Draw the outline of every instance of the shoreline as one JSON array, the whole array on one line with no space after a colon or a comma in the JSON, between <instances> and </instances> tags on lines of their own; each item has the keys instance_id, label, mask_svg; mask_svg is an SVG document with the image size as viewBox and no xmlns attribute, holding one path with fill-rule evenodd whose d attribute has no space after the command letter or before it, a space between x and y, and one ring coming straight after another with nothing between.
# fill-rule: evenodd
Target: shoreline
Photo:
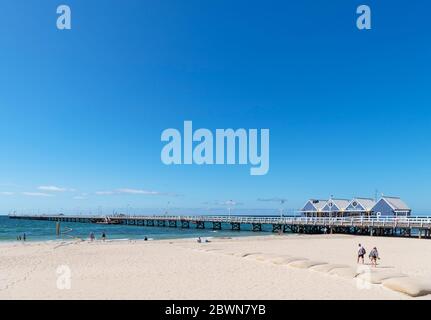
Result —
<instances>
[{"instance_id":1,"label":"shoreline","mask_svg":"<svg viewBox=\"0 0 431 320\"><path fill-rule=\"evenodd\" d=\"M20 240L0 240L0 247L3 246L18 244L42 244L46 243L69 242L91 242L88 237L84 239L78 237L74 239L58 239L36 240L28 240L24 241ZM195 240L198 238L195 236L190 236L192 237L172 238L157 239L149 238L148 240L144 240L144 238L115 238L103 240L97 239L92 242L96 243L124 242L147 242L170 241L174 241L189 240L193 239ZM223 236L218 237L216 236L201 236L202 239L225 239L240 238L247 237L245 238L262 237L267 237L272 235L266 234L260 235L235 235L231 237ZM283 234L286 236L295 234Z\"/></svg>"}]
</instances>

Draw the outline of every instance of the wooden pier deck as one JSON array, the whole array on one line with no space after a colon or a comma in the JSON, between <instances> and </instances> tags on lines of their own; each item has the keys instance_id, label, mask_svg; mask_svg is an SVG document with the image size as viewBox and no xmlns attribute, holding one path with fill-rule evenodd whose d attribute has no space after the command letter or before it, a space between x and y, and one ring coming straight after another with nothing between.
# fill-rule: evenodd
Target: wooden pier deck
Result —
<instances>
[{"instance_id":1,"label":"wooden pier deck","mask_svg":"<svg viewBox=\"0 0 431 320\"><path fill-rule=\"evenodd\" d=\"M431 239L431 217L307 217L294 216L288 217L267 217L245 216L143 216L121 215L99 216L77 215L72 216L68 215L9 215L9 219L43 220L48 221L65 222L111 224L117 224L139 226L176 228L191 228L202 229L209 228L214 230L229 229L239 231L248 226L247 230L251 230L255 232L263 231L265 226L274 232L284 232L314 234L325 233L335 233L384 236L396 236L415 237Z\"/></svg>"}]
</instances>

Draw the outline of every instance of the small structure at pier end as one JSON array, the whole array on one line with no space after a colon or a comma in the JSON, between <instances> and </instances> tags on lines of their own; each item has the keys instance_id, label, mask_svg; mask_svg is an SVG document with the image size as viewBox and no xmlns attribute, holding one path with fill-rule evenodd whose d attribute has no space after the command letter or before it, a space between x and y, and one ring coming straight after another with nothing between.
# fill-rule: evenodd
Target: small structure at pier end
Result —
<instances>
[{"instance_id":1,"label":"small structure at pier end","mask_svg":"<svg viewBox=\"0 0 431 320\"><path fill-rule=\"evenodd\" d=\"M318 217L320 212L326 204L328 200L309 199L303 207L301 211L303 215L310 217Z\"/></svg>"},{"instance_id":2,"label":"small structure at pier end","mask_svg":"<svg viewBox=\"0 0 431 320\"><path fill-rule=\"evenodd\" d=\"M382 216L386 217L411 216L411 210L404 201L397 197L382 196L377 202L370 198L356 197L351 200L341 199L318 200L312 199L308 200L300 211L303 216L310 217L365 217Z\"/></svg>"},{"instance_id":3,"label":"small structure at pier end","mask_svg":"<svg viewBox=\"0 0 431 320\"><path fill-rule=\"evenodd\" d=\"M326 217L341 217L345 216L346 209L349 204L349 200L345 199L335 199L331 198L325 205L322 209L321 212L321 216Z\"/></svg>"},{"instance_id":4,"label":"small structure at pier end","mask_svg":"<svg viewBox=\"0 0 431 320\"><path fill-rule=\"evenodd\" d=\"M346 212L348 212L350 216L371 216L373 211L373 207L374 207L376 203L373 199L369 198L361 198L357 197L357 198L352 199L346 209Z\"/></svg>"},{"instance_id":5,"label":"small structure at pier end","mask_svg":"<svg viewBox=\"0 0 431 320\"><path fill-rule=\"evenodd\" d=\"M393 197L383 196L372 208L373 213L378 216L411 216L411 210L404 201L403 201L398 197Z\"/></svg>"}]
</instances>

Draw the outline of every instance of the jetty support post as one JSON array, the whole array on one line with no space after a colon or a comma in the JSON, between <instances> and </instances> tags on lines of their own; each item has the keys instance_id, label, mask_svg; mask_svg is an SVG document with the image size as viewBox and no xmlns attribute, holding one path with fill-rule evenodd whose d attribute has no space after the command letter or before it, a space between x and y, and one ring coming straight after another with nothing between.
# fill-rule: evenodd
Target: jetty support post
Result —
<instances>
[{"instance_id":1,"label":"jetty support post","mask_svg":"<svg viewBox=\"0 0 431 320\"><path fill-rule=\"evenodd\" d=\"M240 231L240 223L234 222L231 223L232 229L232 230L236 231Z\"/></svg>"},{"instance_id":2,"label":"jetty support post","mask_svg":"<svg viewBox=\"0 0 431 320\"><path fill-rule=\"evenodd\" d=\"M181 228L190 228L190 224L188 220L182 220L181 223Z\"/></svg>"},{"instance_id":3,"label":"jetty support post","mask_svg":"<svg viewBox=\"0 0 431 320\"><path fill-rule=\"evenodd\" d=\"M282 225L280 224L273 224L272 232L276 233L281 231Z\"/></svg>"},{"instance_id":4,"label":"jetty support post","mask_svg":"<svg viewBox=\"0 0 431 320\"><path fill-rule=\"evenodd\" d=\"M257 232L262 231L262 224L260 223L252 223L252 230L253 232Z\"/></svg>"},{"instance_id":5,"label":"jetty support post","mask_svg":"<svg viewBox=\"0 0 431 320\"><path fill-rule=\"evenodd\" d=\"M219 222L215 221L214 223L213 221L213 230L221 230L221 222Z\"/></svg>"}]
</instances>

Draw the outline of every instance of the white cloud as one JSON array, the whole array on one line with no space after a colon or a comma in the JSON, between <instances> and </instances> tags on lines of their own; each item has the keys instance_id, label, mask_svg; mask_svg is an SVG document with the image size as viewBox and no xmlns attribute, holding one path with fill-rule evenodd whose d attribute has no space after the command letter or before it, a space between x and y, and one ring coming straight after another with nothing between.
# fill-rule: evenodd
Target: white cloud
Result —
<instances>
[{"instance_id":1,"label":"white cloud","mask_svg":"<svg viewBox=\"0 0 431 320\"><path fill-rule=\"evenodd\" d=\"M258 198L257 201L264 202L283 202L281 203L287 202L287 199L276 197L272 198Z\"/></svg>"},{"instance_id":2,"label":"white cloud","mask_svg":"<svg viewBox=\"0 0 431 320\"><path fill-rule=\"evenodd\" d=\"M223 205L230 206L242 205L242 203L235 201L231 200L227 200L229 201L222 202Z\"/></svg>"},{"instance_id":3,"label":"white cloud","mask_svg":"<svg viewBox=\"0 0 431 320\"><path fill-rule=\"evenodd\" d=\"M73 189L69 189L55 186L51 185L52 186L40 186L36 189L43 191L50 192L61 192L72 191L76 191Z\"/></svg>"},{"instance_id":4,"label":"white cloud","mask_svg":"<svg viewBox=\"0 0 431 320\"><path fill-rule=\"evenodd\" d=\"M13 195L16 193L12 192L8 192L6 191L4 192L0 192L0 195L11 196L9 195Z\"/></svg>"},{"instance_id":5,"label":"white cloud","mask_svg":"<svg viewBox=\"0 0 431 320\"><path fill-rule=\"evenodd\" d=\"M111 195L115 193L112 191L98 191L96 192L95 193L95 194L100 195Z\"/></svg>"},{"instance_id":6,"label":"white cloud","mask_svg":"<svg viewBox=\"0 0 431 320\"><path fill-rule=\"evenodd\" d=\"M117 189L117 192L123 194L131 194L148 195L157 195L161 193L154 191L152 191L136 189L122 188L124 189Z\"/></svg>"},{"instance_id":7,"label":"white cloud","mask_svg":"<svg viewBox=\"0 0 431 320\"><path fill-rule=\"evenodd\" d=\"M233 200L226 200L228 201L223 201L203 202L204 205L208 205L223 206L232 206L243 205L243 203L242 202L238 202Z\"/></svg>"},{"instance_id":8,"label":"white cloud","mask_svg":"<svg viewBox=\"0 0 431 320\"><path fill-rule=\"evenodd\" d=\"M127 188L121 188L113 191L99 191L95 192L95 194L100 195L118 195L122 194L135 195L160 195L164 194L156 191L155 191Z\"/></svg>"},{"instance_id":9,"label":"white cloud","mask_svg":"<svg viewBox=\"0 0 431 320\"><path fill-rule=\"evenodd\" d=\"M54 196L52 194L37 192L23 192L22 194L27 196L42 197L50 197Z\"/></svg>"}]
</instances>

